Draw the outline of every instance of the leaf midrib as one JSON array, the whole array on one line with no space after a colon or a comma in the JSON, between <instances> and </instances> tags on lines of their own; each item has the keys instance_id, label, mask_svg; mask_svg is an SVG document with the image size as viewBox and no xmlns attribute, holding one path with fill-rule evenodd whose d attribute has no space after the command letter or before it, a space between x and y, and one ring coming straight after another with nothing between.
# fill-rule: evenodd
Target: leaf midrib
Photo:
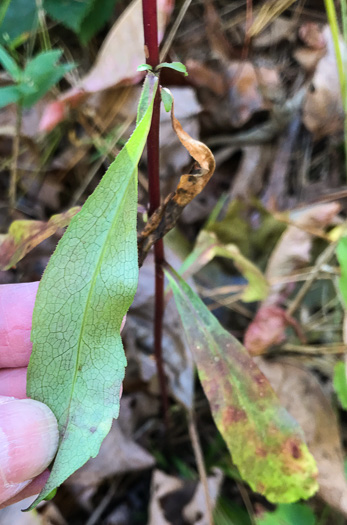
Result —
<instances>
[{"instance_id":1,"label":"leaf midrib","mask_svg":"<svg viewBox=\"0 0 347 525\"><path fill-rule=\"evenodd\" d=\"M95 286L96 281L104 256L110 234L113 230L113 228L121 211L125 207L122 203L116 210L101 250L93 273L85 307L80 331L79 335L75 369L69 401L66 419L66 423L62 425L64 429L59 441L62 442L68 426L70 418L70 412L75 386L77 381L78 369L82 351L81 349L83 341L83 335L85 327L87 314ZM135 168L132 173L127 184L125 186L121 198L121 204L124 198L126 194L131 181L136 173L137 169ZM119 196L118 192L117 196Z\"/></svg>"}]
</instances>

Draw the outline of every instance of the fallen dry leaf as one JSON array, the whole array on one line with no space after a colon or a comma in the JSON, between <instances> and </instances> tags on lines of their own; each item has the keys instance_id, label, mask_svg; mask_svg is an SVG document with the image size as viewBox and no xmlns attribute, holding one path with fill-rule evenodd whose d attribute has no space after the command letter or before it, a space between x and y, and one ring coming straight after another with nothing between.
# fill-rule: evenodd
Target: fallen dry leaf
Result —
<instances>
[{"instance_id":1,"label":"fallen dry leaf","mask_svg":"<svg viewBox=\"0 0 347 525\"><path fill-rule=\"evenodd\" d=\"M149 510L149 518L148 525L172 525L175 523L184 523L187 525L209 525L203 487L201 482L188 481L184 481L174 476L170 476L159 470L153 472L151 487L151 498ZM223 478L223 473L216 467L208 478L208 484L210 491L212 505L215 506Z\"/></svg>"},{"instance_id":2,"label":"fallen dry leaf","mask_svg":"<svg viewBox=\"0 0 347 525\"><path fill-rule=\"evenodd\" d=\"M119 85L129 85L136 84L143 76L144 72L137 72L137 67L145 61L142 16L142 5L141 0L134 0L117 20L107 36L89 73L81 79L77 86L62 94L56 101L51 103L46 107L39 126L41 131L50 131L60 122L66 118L68 110L79 105L89 94L98 92ZM174 6L174 0L158 0L158 37L160 42Z\"/></svg>"},{"instance_id":3,"label":"fallen dry leaf","mask_svg":"<svg viewBox=\"0 0 347 525\"><path fill-rule=\"evenodd\" d=\"M43 241L56 233L59 229L67 226L80 209L80 207L74 207L67 211L57 215L52 216L47 222L30 220L19 220L12 223L7 234L0 237L0 270L6 270L14 266L28 253L35 247Z\"/></svg>"},{"instance_id":4,"label":"fallen dry leaf","mask_svg":"<svg viewBox=\"0 0 347 525\"><path fill-rule=\"evenodd\" d=\"M272 106L271 101L278 97L281 92L281 85L279 75L276 69L271 69L263 67L255 69L254 65L248 61L231 61L228 67L229 89L230 100L232 111L231 117L231 122L234 127L240 127L247 122L256 111L265 110L269 110Z\"/></svg>"},{"instance_id":5,"label":"fallen dry leaf","mask_svg":"<svg viewBox=\"0 0 347 525\"><path fill-rule=\"evenodd\" d=\"M315 205L304 210L294 211L292 215L295 225L290 225L281 236L269 259L265 274L268 281L286 276L309 264L314 231L321 232L334 221L340 209L340 205L335 202ZM287 314L282 305L293 289L294 283L281 283L272 285L270 293L265 301L261 305L254 319L247 329L244 339L245 346L251 354L256 355L265 352L271 345L282 343L285 339L285 330L288 326L292 326L301 338L300 329L297 322Z\"/></svg>"},{"instance_id":6,"label":"fallen dry leaf","mask_svg":"<svg viewBox=\"0 0 347 525\"><path fill-rule=\"evenodd\" d=\"M206 499L203 485L201 481L200 481L194 493L194 495L190 502L183 508L183 516L188 523L194 525L210 525L210 522L206 505ZM223 474L221 470L217 468L214 468L207 480L211 503L213 508L215 507L220 491L223 480Z\"/></svg>"},{"instance_id":7,"label":"fallen dry leaf","mask_svg":"<svg viewBox=\"0 0 347 525\"><path fill-rule=\"evenodd\" d=\"M311 131L315 139L319 139L343 131L344 115L341 94L341 90L336 61L334 47L331 32L329 26L325 26L323 33L323 37L326 42L326 53L318 63L303 108L303 122L308 130ZM340 48L343 59L347 56L346 44L340 39Z\"/></svg>"},{"instance_id":8,"label":"fallen dry leaf","mask_svg":"<svg viewBox=\"0 0 347 525\"><path fill-rule=\"evenodd\" d=\"M318 471L319 494L325 502L347 516L347 484L344 472L344 453L339 432L339 427L335 412L315 376L309 371L284 363L271 363L261 358L256 358L257 364L269 380L281 402L293 417L297 420L304 432L307 444L317 463Z\"/></svg>"}]
</instances>

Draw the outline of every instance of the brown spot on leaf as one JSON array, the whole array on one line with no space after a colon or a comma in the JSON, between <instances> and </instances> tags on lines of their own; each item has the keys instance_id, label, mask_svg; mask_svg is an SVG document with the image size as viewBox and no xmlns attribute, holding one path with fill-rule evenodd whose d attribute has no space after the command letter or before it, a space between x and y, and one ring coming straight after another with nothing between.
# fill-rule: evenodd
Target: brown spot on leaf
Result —
<instances>
[{"instance_id":1,"label":"brown spot on leaf","mask_svg":"<svg viewBox=\"0 0 347 525\"><path fill-rule=\"evenodd\" d=\"M228 406L223 412L223 422L225 426L228 426L234 423L246 420L247 418L246 412L242 409L236 408L238 407Z\"/></svg>"}]
</instances>

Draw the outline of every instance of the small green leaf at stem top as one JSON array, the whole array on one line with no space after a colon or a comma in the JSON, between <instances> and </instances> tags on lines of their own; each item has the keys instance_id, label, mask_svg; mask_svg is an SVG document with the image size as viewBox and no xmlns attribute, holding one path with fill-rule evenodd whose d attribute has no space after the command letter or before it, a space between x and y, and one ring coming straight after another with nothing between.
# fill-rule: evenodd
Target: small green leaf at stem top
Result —
<instances>
[{"instance_id":1,"label":"small green leaf at stem top","mask_svg":"<svg viewBox=\"0 0 347 525\"><path fill-rule=\"evenodd\" d=\"M184 74L184 76L188 76L188 73L185 65L180 62L171 62L173 63L163 62L165 63L161 63L154 69L159 70L162 68L168 68L172 69L176 71Z\"/></svg>"},{"instance_id":2,"label":"small green leaf at stem top","mask_svg":"<svg viewBox=\"0 0 347 525\"><path fill-rule=\"evenodd\" d=\"M272 503L291 503L303 498L309 498L318 490L316 464L304 441L302 432L297 423L281 405L266 377L261 372L244 347L229 333L223 328L197 295L172 268L165 271L171 285L186 337L195 359L200 380L210 405L213 418L230 451L243 479L250 485L253 490L262 494Z\"/></svg>"},{"instance_id":3,"label":"small green leaf at stem top","mask_svg":"<svg viewBox=\"0 0 347 525\"><path fill-rule=\"evenodd\" d=\"M111 427L112 419L119 415L119 398L126 362L120 334L120 329L123 318L131 304L136 291L138 275L138 262L136 224L137 216L137 179L138 163L145 145L151 122L154 100L158 82L157 76L148 73L140 103L142 117L129 140L109 168L94 192L71 222L49 262L39 286L33 315L32 328L33 349L28 369L27 395L48 405L58 419L59 441L58 451L53 463L50 476L43 490L31 508L35 506L89 459L97 455L101 444Z\"/></svg>"},{"instance_id":4,"label":"small green leaf at stem top","mask_svg":"<svg viewBox=\"0 0 347 525\"><path fill-rule=\"evenodd\" d=\"M160 92L161 98L162 101L166 112L170 112L172 107L173 102L173 98L171 93L169 89L167 88L161 88Z\"/></svg>"},{"instance_id":5,"label":"small green leaf at stem top","mask_svg":"<svg viewBox=\"0 0 347 525\"><path fill-rule=\"evenodd\" d=\"M152 71L152 69L153 69L151 65L147 64L142 64L137 67L137 71Z\"/></svg>"}]
</instances>

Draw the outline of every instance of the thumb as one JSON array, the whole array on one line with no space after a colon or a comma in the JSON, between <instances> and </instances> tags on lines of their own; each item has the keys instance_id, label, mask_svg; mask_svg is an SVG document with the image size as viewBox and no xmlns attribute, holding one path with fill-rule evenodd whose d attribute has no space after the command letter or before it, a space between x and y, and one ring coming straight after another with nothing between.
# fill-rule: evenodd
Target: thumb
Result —
<instances>
[{"instance_id":1,"label":"thumb","mask_svg":"<svg viewBox=\"0 0 347 525\"><path fill-rule=\"evenodd\" d=\"M23 489L32 479L43 471L51 462L56 452L58 441L58 431L56 419L50 409L42 403L29 399L18 400L10 397L0 396L0 504L12 497Z\"/></svg>"}]
</instances>

